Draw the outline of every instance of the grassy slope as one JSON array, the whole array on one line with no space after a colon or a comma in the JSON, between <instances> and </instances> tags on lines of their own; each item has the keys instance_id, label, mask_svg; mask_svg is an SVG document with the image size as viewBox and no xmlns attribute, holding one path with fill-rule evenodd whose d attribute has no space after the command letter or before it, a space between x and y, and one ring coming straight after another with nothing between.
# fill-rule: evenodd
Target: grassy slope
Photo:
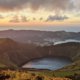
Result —
<instances>
[{"instance_id":1,"label":"grassy slope","mask_svg":"<svg viewBox=\"0 0 80 80\"><path fill-rule=\"evenodd\" d=\"M0 66L1 68L5 67L10 66L18 67L17 63L18 64L22 61L26 62L25 61L25 59L28 59L28 57L31 58L30 56L31 56L33 52L35 52L36 54L33 56L37 55L37 57L39 53L38 52L36 53L35 51L36 51L36 47L33 45L34 46L30 45L27 44L27 46L22 44L19 44L14 41L10 39L0 39ZM55 48L54 48L56 53L59 53L61 50L61 55L63 54L67 54L68 51L68 54L71 54L66 56L70 56L74 61L74 63L60 70L56 71L50 71L46 72L48 71L44 71L42 72L38 71L39 75L42 75L43 74L47 76L48 74L48 76L52 76L54 75L59 77L63 77L67 75L73 75L75 73L79 73L80 75L80 44L78 43L68 43L64 44L56 45ZM38 50L42 52L41 54L42 54L44 53L46 48L44 46L43 48L39 48L42 50ZM29 55L25 53L30 53ZM51 46L53 47L55 46ZM16 62L17 61L19 62Z\"/></svg>"},{"instance_id":2,"label":"grassy slope","mask_svg":"<svg viewBox=\"0 0 80 80\"><path fill-rule=\"evenodd\" d=\"M0 66L2 68L7 66L7 67L15 67L16 68L16 67L19 67L19 65L23 64L23 62L26 62L26 60L28 60L30 57L34 57L34 56L31 56L31 52L35 52L34 48L35 49L35 46L32 45L29 45L27 44L25 45L25 44L21 44L14 41L13 40L9 39L8 38L0 39ZM29 56L27 57L27 56ZM29 58L28 57L29 57ZM4 66L3 66L4 65Z\"/></svg>"}]
</instances>

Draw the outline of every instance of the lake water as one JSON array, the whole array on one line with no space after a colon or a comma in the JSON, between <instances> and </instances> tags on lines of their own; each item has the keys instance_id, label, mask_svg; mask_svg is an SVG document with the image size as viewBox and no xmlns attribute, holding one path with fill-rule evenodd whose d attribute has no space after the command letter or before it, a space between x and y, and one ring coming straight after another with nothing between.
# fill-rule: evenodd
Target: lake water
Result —
<instances>
[{"instance_id":1,"label":"lake water","mask_svg":"<svg viewBox=\"0 0 80 80\"><path fill-rule=\"evenodd\" d=\"M41 69L45 69L56 70L64 67L67 66L73 62L70 60L70 59L62 57L50 57L48 58L41 58L33 60L29 62L24 65L23 64L23 68L32 68Z\"/></svg>"}]
</instances>

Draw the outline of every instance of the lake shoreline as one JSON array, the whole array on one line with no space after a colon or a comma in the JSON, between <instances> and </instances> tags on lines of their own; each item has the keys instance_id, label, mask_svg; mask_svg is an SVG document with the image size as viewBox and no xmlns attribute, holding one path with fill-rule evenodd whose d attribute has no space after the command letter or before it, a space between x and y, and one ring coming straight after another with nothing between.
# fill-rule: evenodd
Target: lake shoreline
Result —
<instances>
[{"instance_id":1,"label":"lake shoreline","mask_svg":"<svg viewBox=\"0 0 80 80\"><path fill-rule=\"evenodd\" d=\"M44 69L55 70L60 69L72 63L72 60L66 57L59 57L55 56L57 57L47 57L39 58L31 60L22 66L22 68L30 68L28 69L32 68L30 69L35 69L46 70ZM55 65L54 66L54 64L55 64Z\"/></svg>"}]
</instances>

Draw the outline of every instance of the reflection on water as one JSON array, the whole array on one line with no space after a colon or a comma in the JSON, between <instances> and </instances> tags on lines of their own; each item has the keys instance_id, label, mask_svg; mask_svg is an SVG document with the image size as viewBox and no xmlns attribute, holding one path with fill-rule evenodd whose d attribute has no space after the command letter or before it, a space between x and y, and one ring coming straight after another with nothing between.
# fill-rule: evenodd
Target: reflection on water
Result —
<instances>
[{"instance_id":1,"label":"reflection on water","mask_svg":"<svg viewBox=\"0 0 80 80\"><path fill-rule=\"evenodd\" d=\"M56 70L66 66L70 64L71 63L73 62L69 59L67 58L57 57L49 58L51 57L47 58L42 58L33 60L27 63L22 67L25 68L32 68L41 69L45 69Z\"/></svg>"}]
</instances>

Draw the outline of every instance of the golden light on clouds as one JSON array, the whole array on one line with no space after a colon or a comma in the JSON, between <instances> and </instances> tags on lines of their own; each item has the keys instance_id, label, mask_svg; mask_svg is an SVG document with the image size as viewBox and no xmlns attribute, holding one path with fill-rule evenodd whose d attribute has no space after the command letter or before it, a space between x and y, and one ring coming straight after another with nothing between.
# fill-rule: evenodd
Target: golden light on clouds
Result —
<instances>
[{"instance_id":1,"label":"golden light on clouds","mask_svg":"<svg viewBox=\"0 0 80 80\"><path fill-rule=\"evenodd\" d=\"M23 26L29 25L33 26L34 25L60 25L64 24L62 25L71 24L79 24L80 22L80 10L79 12L80 6L80 0L36 0L38 1L34 0L10 0L6 1L4 0L0 0L0 25L11 25L9 26L13 25L11 26L16 25L16 26L23 25L21 26L25 25Z\"/></svg>"}]
</instances>

